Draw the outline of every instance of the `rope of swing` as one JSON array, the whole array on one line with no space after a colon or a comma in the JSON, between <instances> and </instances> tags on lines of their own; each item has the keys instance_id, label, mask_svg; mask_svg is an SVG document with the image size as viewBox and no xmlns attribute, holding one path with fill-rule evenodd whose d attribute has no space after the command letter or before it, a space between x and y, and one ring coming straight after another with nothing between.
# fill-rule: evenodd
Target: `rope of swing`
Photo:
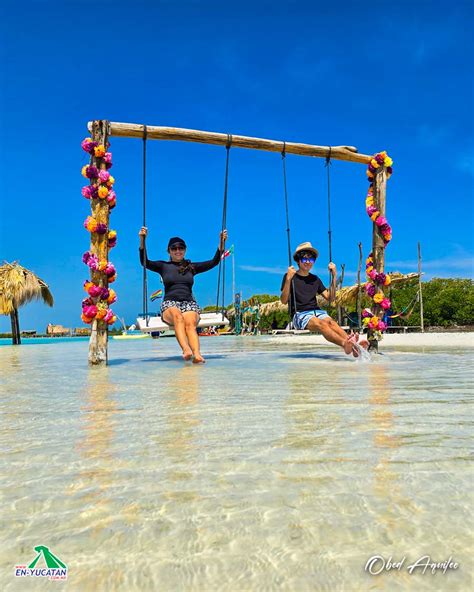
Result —
<instances>
[{"instance_id":1,"label":"rope of swing","mask_svg":"<svg viewBox=\"0 0 474 592\"><path fill-rule=\"evenodd\" d=\"M326 158L327 182L327 193L328 215L328 232L329 254L329 261L332 262L332 239L331 216L331 188L330 177L331 155L332 150L330 145L329 148L329 152Z\"/></svg>"},{"instance_id":2,"label":"rope of swing","mask_svg":"<svg viewBox=\"0 0 474 592\"><path fill-rule=\"evenodd\" d=\"M329 258L329 262L333 262L332 255L332 236L331 213L331 180L330 173L332 149L331 146L328 146L329 153L326 158L326 162L325 166L327 171L327 199L328 221L328 238ZM329 280L330 286L332 281L331 274ZM341 285L342 288L342 282ZM337 286L336 289L337 292Z\"/></svg>"},{"instance_id":3,"label":"rope of swing","mask_svg":"<svg viewBox=\"0 0 474 592\"><path fill-rule=\"evenodd\" d=\"M143 284L142 288L143 296L143 314L146 320L146 327L148 325L149 316L148 318L147 273L147 262L146 239L145 237L143 251ZM147 126L143 125L143 136L143 202L142 206L143 210L143 226L146 227L146 161L147 139Z\"/></svg>"},{"instance_id":4,"label":"rope of swing","mask_svg":"<svg viewBox=\"0 0 474 592\"><path fill-rule=\"evenodd\" d=\"M283 148L281 153L283 174L284 189L285 209L286 213L287 239L288 258L288 262L289 268L292 264L291 249L290 224L289 217L288 194L287 185L286 160L286 143L284 140L283 144ZM290 291L293 301L293 309L296 314L296 297L294 287L294 279L292 279ZM290 319L290 324L292 327L292 319Z\"/></svg>"},{"instance_id":5,"label":"rope of swing","mask_svg":"<svg viewBox=\"0 0 474 592\"><path fill-rule=\"evenodd\" d=\"M232 135L227 133L226 152L226 159L225 176L224 187L223 208L222 219L221 236L226 227L227 206L228 196L229 159L232 142ZM217 285L216 308L216 314L219 310L219 304L221 280L222 275L222 296L221 313L224 317L225 305L225 270L226 258L223 256L225 252L225 243L224 245L224 249L220 256Z\"/></svg>"}]
</instances>

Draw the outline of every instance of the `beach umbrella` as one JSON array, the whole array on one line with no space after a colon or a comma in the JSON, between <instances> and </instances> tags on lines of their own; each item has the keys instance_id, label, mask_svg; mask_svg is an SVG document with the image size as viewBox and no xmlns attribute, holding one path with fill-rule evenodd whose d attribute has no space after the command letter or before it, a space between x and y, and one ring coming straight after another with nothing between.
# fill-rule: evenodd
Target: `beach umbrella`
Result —
<instances>
[{"instance_id":1,"label":"beach umbrella","mask_svg":"<svg viewBox=\"0 0 474 592\"><path fill-rule=\"evenodd\" d=\"M18 308L34 300L41 300L49 306L53 306L53 297L48 286L44 281L31 271L23 267L16 262L10 263L5 262L0 268L0 314L5 315L10 315L12 327L12 344L21 344L20 335L18 313Z\"/></svg>"}]
</instances>

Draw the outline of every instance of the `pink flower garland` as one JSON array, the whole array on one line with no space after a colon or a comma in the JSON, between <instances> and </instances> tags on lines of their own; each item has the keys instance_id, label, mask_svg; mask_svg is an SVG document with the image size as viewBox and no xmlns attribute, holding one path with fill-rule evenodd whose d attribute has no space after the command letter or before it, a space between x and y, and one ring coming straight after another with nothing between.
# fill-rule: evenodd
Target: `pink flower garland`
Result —
<instances>
[{"instance_id":1,"label":"pink flower garland","mask_svg":"<svg viewBox=\"0 0 474 592\"><path fill-rule=\"evenodd\" d=\"M116 195L113 187L115 180L108 170L112 167L112 154L106 151L105 146L101 145L89 138L85 138L81 144L82 149L97 159L101 159L101 164L105 164L105 170L92 165L87 165L82 168L82 175L90 180L90 184L82 187L82 196L90 200L98 199L107 201L110 210L116 206ZM95 319L111 325L115 322L117 317L109 306L117 300L116 292L112 289L103 287L87 279L84 283L84 289L89 296L82 301L82 312L81 317L84 322L90 324ZM111 262L98 259L97 255L88 251L83 254L83 262L93 271L104 273L109 284L116 280L116 271L114 266ZM89 232L101 235L107 234L108 248L113 248L117 241L117 231L108 229L106 224L100 223L92 216L88 216L84 222L84 226Z\"/></svg>"},{"instance_id":2,"label":"pink flower garland","mask_svg":"<svg viewBox=\"0 0 474 592\"><path fill-rule=\"evenodd\" d=\"M392 238L392 229L386 218L377 209L374 198L374 180L376 172L380 167L385 166L387 173L387 179L391 177L393 160L384 151L375 155L369 164L367 174L370 184L366 200L366 212L370 219L378 226L384 242L384 247L386 247ZM390 309L391 304L390 300L385 297L382 287L390 285L391 281L390 276L384 273L379 273L374 266L373 253L370 253L366 260L366 270L367 282L365 285L366 294L371 298L373 302L384 310ZM362 313L364 325L375 332L375 338L380 340L382 331L386 330L386 325L371 309L367 308Z\"/></svg>"}]
</instances>

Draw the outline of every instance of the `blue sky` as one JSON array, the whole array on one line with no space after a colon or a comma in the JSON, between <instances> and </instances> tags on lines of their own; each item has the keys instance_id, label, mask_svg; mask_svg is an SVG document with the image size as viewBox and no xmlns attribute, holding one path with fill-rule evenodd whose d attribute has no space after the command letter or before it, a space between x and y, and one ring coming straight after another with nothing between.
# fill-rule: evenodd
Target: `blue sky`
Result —
<instances>
[{"instance_id":1,"label":"blue sky","mask_svg":"<svg viewBox=\"0 0 474 592\"><path fill-rule=\"evenodd\" d=\"M34 303L21 310L21 328L43 330L49 321L79 327L82 286L88 270L81 262L82 253L88 249L89 237L81 224L91 209L80 193L83 180L79 172L87 157L80 147L89 120L96 119L184 127L324 145L355 145L364 154L386 149L394 160L394 174L388 184L387 215L395 233L386 253L388 270L413 271L416 267L417 241L421 241L426 277L473 277L473 180L474 161L472 64L472 3L425 1L374 4L348 1L335 5L325 2L160 2L37 2L4 6L1 25L0 164L3 182L0 228L0 260L18 261L48 282L56 300L53 309ZM188 255L195 260L209 259L215 250L221 217L225 148L157 140L148 144L149 258L165 258L168 236L183 235L189 246ZM237 149L231 151L228 218L229 244L235 243L237 285L246 297L258 292L277 293L287 262L281 158L276 154ZM111 138L118 204L111 216L111 227L118 231L118 245L110 254L119 274L115 286L119 299L113 309L130 322L141 307L141 272L136 251L141 220L141 140ZM335 161L332 166L333 258L338 266L345 262L347 283L354 281L359 240L368 254L372 226L363 209L367 185L364 165ZM322 159L287 156L292 244L310 240L321 250L317 268L326 282L328 257L325 167ZM202 306L215 302L217 271L197 277L195 292ZM0 316L0 331L9 330L9 319ZM150 290L160 287L158 276L150 279Z\"/></svg>"}]
</instances>

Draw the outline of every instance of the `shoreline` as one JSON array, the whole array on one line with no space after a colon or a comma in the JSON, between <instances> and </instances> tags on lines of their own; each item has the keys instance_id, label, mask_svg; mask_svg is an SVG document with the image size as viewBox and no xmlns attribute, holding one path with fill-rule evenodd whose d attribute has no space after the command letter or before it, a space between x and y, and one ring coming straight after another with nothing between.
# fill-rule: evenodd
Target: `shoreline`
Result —
<instances>
[{"instance_id":1,"label":"shoreline","mask_svg":"<svg viewBox=\"0 0 474 592\"><path fill-rule=\"evenodd\" d=\"M391 347L428 347L451 348L474 348L474 333L470 332L444 332L436 333L432 332L418 333L398 333L384 334L383 338L379 343L380 349ZM329 345L322 335L318 334L290 335L278 335L272 336L272 340L283 343L302 345L308 344L315 345Z\"/></svg>"}]
</instances>

